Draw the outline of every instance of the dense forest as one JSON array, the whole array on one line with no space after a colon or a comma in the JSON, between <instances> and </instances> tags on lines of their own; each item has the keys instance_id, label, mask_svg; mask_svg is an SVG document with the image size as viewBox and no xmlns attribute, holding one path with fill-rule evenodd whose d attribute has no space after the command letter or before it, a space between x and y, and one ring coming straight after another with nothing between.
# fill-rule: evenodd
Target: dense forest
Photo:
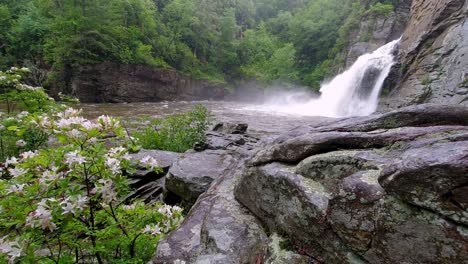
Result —
<instances>
[{"instance_id":1,"label":"dense forest","mask_svg":"<svg viewBox=\"0 0 468 264\"><path fill-rule=\"evenodd\" d=\"M343 51L347 45L349 32L357 27L361 18L365 16L386 16L393 10L394 0L246 0L15 0L0 0L0 70L13 66L26 66L33 70L35 84L46 86L52 82L57 83L78 66L109 61L126 64L149 64L157 67L172 68L200 79L208 79L231 83L236 80L255 79L265 82L280 80L317 88L324 77L342 68L344 57Z\"/></svg>"}]
</instances>

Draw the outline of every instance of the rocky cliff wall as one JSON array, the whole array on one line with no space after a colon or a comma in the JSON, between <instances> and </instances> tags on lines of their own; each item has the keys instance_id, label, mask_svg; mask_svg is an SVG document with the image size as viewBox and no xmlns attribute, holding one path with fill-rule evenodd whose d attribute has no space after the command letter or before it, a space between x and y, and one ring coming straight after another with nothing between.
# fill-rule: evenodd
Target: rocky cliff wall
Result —
<instances>
[{"instance_id":1,"label":"rocky cliff wall","mask_svg":"<svg viewBox=\"0 0 468 264\"><path fill-rule=\"evenodd\" d=\"M402 39L398 64L394 68L384 90L385 96L382 101L380 109L385 110L398 108L404 106L423 103L456 104L468 105L468 25L467 21L468 7L468 1L464 0L414 0L411 9L411 17Z\"/></svg>"},{"instance_id":2,"label":"rocky cliff wall","mask_svg":"<svg viewBox=\"0 0 468 264\"><path fill-rule=\"evenodd\" d=\"M151 66L143 65L126 65L107 62L101 64L85 66L74 72L71 82L72 93L83 102L108 102L112 103L125 102L154 102L168 100L218 100L224 98L225 88L224 84L201 80L196 80L187 76L182 75L173 70L165 69L158 69Z\"/></svg>"},{"instance_id":3,"label":"rocky cliff wall","mask_svg":"<svg viewBox=\"0 0 468 264\"><path fill-rule=\"evenodd\" d=\"M357 59L361 55L374 51L385 44L399 38L404 32L410 17L410 12L412 0L399 0L395 7L394 11L388 14L388 15L374 16L368 14L361 19L358 29L352 32L349 37L349 41L351 44L347 52L346 61L346 68L349 68Z\"/></svg>"}]
</instances>

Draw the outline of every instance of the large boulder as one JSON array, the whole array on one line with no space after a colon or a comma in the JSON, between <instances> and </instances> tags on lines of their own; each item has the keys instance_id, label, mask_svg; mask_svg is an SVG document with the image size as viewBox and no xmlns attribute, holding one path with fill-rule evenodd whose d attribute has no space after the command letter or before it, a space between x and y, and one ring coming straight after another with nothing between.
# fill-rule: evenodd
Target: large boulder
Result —
<instances>
[{"instance_id":1,"label":"large boulder","mask_svg":"<svg viewBox=\"0 0 468 264\"><path fill-rule=\"evenodd\" d=\"M233 189L239 177L239 171L242 167L243 160L238 156L232 170L222 171L214 181L208 191L201 196L192 208L181 226L158 243L156 254L151 263L159 264L172 263L177 260L181 260L187 263L240 264L262 263L268 244L268 237L259 221L247 210L234 199ZM200 162L196 165L203 166ZM184 172L191 173L189 170Z\"/></svg>"},{"instance_id":2,"label":"large boulder","mask_svg":"<svg viewBox=\"0 0 468 264\"><path fill-rule=\"evenodd\" d=\"M184 153L183 157L176 162L170 169L166 177L166 189L180 197L186 201L193 204L201 194L208 190L212 183L224 175L229 171L234 164L235 159L225 151L217 150L210 150L202 152L190 152Z\"/></svg>"},{"instance_id":3,"label":"large boulder","mask_svg":"<svg viewBox=\"0 0 468 264\"><path fill-rule=\"evenodd\" d=\"M277 232L289 240L295 250L324 263L463 263L468 257L467 207L468 161L468 107L421 105L386 114L368 117L352 118L314 127L302 127L281 136L257 152L249 163L235 189L235 197L263 222L269 232Z\"/></svg>"}]
</instances>

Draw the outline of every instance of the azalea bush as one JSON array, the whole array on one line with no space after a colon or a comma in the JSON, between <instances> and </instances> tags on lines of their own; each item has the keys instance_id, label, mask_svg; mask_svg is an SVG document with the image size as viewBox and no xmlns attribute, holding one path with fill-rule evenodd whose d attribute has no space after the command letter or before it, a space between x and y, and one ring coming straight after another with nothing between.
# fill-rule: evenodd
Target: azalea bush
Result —
<instances>
[{"instance_id":1,"label":"azalea bush","mask_svg":"<svg viewBox=\"0 0 468 264\"><path fill-rule=\"evenodd\" d=\"M137 148L137 140L129 137L118 120L104 115L94 121L83 118L78 111L71 108L61 112L45 114L30 113L27 121L43 133L55 139L54 147L25 151L18 156L7 159L5 163L0 163L0 254L11 263L17 262L26 263L145 263L151 258L158 240L167 233L176 228L182 219L182 208L159 204L148 205L138 201L125 204L129 189L125 174L134 172L136 165L144 166L151 170L160 170L157 161L148 156L138 161L133 161L128 151Z\"/></svg>"},{"instance_id":2,"label":"azalea bush","mask_svg":"<svg viewBox=\"0 0 468 264\"><path fill-rule=\"evenodd\" d=\"M44 112L49 111L59 106L59 105L55 103L53 98L49 97L48 95L42 87L35 87L22 83L23 76L31 71L27 68L22 68L12 67L11 69L5 72L0 71L0 102L4 103L8 114L12 113L18 107L22 110L30 112Z\"/></svg>"},{"instance_id":3,"label":"azalea bush","mask_svg":"<svg viewBox=\"0 0 468 264\"><path fill-rule=\"evenodd\" d=\"M35 150L47 143L49 136L44 130L37 127L37 123L33 120L37 120L38 114L31 114L25 110L15 115L13 114L8 115L0 113L0 162L4 162L9 157L17 156L22 152Z\"/></svg>"},{"instance_id":4,"label":"azalea bush","mask_svg":"<svg viewBox=\"0 0 468 264\"><path fill-rule=\"evenodd\" d=\"M148 149L155 149L179 152L184 152L194 147L194 144L198 143L202 143L206 141L206 132L211 122L210 114L206 107L202 105L196 105L193 110L187 113L173 115L168 117L150 120L150 125L141 131L136 133L134 137L138 138L143 148Z\"/></svg>"}]
</instances>

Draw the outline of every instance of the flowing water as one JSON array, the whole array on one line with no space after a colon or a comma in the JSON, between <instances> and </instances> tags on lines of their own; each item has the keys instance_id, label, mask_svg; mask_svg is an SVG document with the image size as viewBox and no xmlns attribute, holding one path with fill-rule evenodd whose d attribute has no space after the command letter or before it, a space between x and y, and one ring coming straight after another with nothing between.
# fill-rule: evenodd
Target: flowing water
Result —
<instances>
[{"instance_id":1,"label":"flowing water","mask_svg":"<svg viewBox=\"0 0 468 264\"><path fill-rule=\"evenodd\" d=\"M134 124L137 126L142 124L141 117L148 116L157 118L177 113L189 112L196 104L202 104L208 108L212 114L215 122L248 123L250 133L257 134L268 134L273 135L282 133L303 124L317 124L321 122L329 120L329 118L321 117L290 115L292 114L272 113L255 110L255 104L231 102L218 102L202 101L200 102L172 102L150 103L107 104L82 104L76 107L83 109L83 114L89 118L95 118L101 115L110 115L121 118L125 122L130 125Z\"/></svg>"},{"instance_id":2,"label":"flowing water","mask_svg":"<svg viewBox=\"0 0 468 264\"><path fill-rule=\"evenodd\" d=\"M313 98L305 100L306 95L301 94L291 95L282 95L281 98L274 98L267 104L259 106L254 109L270 112L274 112L313 116L344 117L369 115L376 111L379 97L382 86L392 67L395 62L393 54L401 39L398 39L383 46L372 53L367 54L360 56L354 64L347 70L322 86L320 90L321 94L319 98Z\"/></svg>"},{"instance_id":3,"label":"flowing water","mask_svg":"<svg viewBox=\"0 0 468 264\"><path fill-rule=\"evenodd\" d=\"M168 115L190 111L194 105L200 103L206 106L214 116L216 122L248 123L251 133L268 134L278 134L300 125L309 124L317 124L332 117L364 116L373 113L376 109L381 88L394 62L394 57L393 53L400 40L395 40L378 49L372 53L361 56L350 68L321 87L321 97L311 99L308 95L300 93L286 93L275 97L262 104L253 104L230 102L173 102L151 103L107 104L84 104L80 106L88 117L93 118L103 114L119 117L128 123L142 124L139 116L163 117Z\"/></svg>"}]
</instances>

